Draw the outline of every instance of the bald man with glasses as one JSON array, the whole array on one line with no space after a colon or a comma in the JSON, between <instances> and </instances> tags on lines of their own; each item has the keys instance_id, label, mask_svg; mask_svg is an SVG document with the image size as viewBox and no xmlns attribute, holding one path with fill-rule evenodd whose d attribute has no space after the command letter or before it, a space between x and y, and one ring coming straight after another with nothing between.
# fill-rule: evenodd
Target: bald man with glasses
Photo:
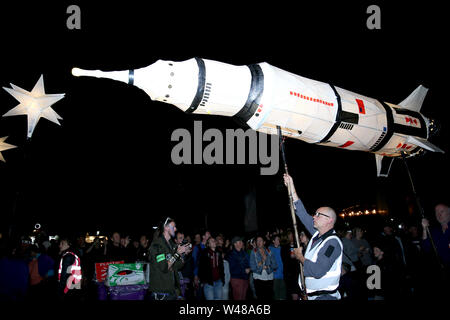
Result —
<instances>
[{"instance_id":1,"label":"bald man with glasses","mask_svg":"<svg viewBox=\"0 0 450 320\"><path fill-rule=\"evenodd\" d=\"M339 300L341 297L338 288L341 274L343 246L339 238L334 230L334 226L336 221L336 213L331 207L322 207L318 208L313 216L308 214L302 202L296 193L292 177L286 174L284 176L284 183L291 191L297 215L307 230L312 236L307 246L305 253L302 252L302 248L296 248L294 251L297 259L303 264L305 280L306 290L309 300Z\"/></svg>"}]
</instances>

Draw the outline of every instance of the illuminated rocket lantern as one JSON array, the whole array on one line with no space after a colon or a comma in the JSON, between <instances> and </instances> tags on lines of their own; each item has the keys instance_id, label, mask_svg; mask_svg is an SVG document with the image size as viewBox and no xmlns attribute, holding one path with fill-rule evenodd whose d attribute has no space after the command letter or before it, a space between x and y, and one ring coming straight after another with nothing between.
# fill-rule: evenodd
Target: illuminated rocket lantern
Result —
<instances>
[{"instance_id":1,"label":"illuminated rocket lantern","mask_svg":"<svg viewBox=\"0 0 450 320\"><path fill-rule=\"evenodd\" d=\"M64 94L45 94L43 75L41 75L31 92L29 92L11 83L11 88L2 87L15 98L21 103L3 115L4 117L18 115L27 115L28 126L27 133L27 138L31 138L36 125L41 117L45 118L59 125L60 125L59 120L63 119L50 107L55 103L64 97Z\"/></svg>"},{"instance_id":2,"label":"illuminated rocket lantern","mask_svg":"<svg viewBox=\"0 0 450 320\"><path fill-rule=\"evenodd\" d=\"M92 71L73 68L72 75L107 78L135 85L145 91L151 99L171 104L187 113L221 115L233 117L255 130L270 134L278 134L277 127L281 127L282 135L315 144L349 150L358 150L375 153L378 176L387 176L393 159L402 155L413 156L423 149L438 152L444 151L427 141L435 129L434 121L425 117L419 112L428 89L420 85L410 96L397 105L361 95L335 86L331 84L312 80L283 70L266 63L253 64L246 66L237 66L206 59L195 58L179 62L159 60L149 66L134 70L104 72L99 70Z\"/></svg>"}]
</instances>

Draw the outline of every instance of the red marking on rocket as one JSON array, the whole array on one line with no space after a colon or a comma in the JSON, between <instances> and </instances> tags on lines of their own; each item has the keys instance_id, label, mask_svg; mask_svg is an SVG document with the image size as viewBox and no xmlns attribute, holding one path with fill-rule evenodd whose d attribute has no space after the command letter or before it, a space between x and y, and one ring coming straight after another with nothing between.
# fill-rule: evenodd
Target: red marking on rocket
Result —
<instances>
[{"instance_id":1,"label":"red marking on rocket","mask_svg":"<svg viewBox=\"0 0 450 320\"><path fill-rule=\"evenodd\" d=\"M340 146L338 147L342 148L345 148L353 144L355 142L353 141L347 141L347 142Z\"/></svg>"},{"instance_id":2,"label":"red marking on rocket","mask_svg":"<svg viewBox=\"0 0 450 320\"><path fill-rule=\"evenodd\" d=\"M364 103L363 101L359 99L355 99L358 105L360 115L361 114L365 114L365 108Z\"/></svg>"}]
</instances>

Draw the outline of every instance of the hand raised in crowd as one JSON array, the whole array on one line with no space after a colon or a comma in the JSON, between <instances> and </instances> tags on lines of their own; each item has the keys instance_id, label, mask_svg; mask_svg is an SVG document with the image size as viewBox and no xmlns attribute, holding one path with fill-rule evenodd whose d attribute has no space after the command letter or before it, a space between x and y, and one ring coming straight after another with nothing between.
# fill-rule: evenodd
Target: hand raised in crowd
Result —
<instances>
[{"instance_id":1,"label":"hand raised in crowd","mask_svg":"<svg viewBox=\"0 0 450 320\"><path fill-rule=\"evenodd\" d=\"M291 176L285 173L283 176L284 180L284 183L287 188L289 184L290 187L294 186L293 185L293 180Z\"/></svg>"},{"instance_id":2,"label":"hand raised in crowd","mask_svg":"<svg viewBox=\"0 0 450 320\"><path fill-rule=\"evenodd\" d=\"M294 202L298 200L299 199L296 193L296 191L294 185L293 180L291 176L285 173L283 176L284 180L284 183L286 187L287 187L291 194Z\"/></svg>"},{"instance_id":3,"label":"hand raised in crowd","mask_svg":"<svg viewBox=\"0 0 450 320\"><path fill-rule=\"evenodd\" d=\"M182 246L178 246L177 251L178 254L186 254L190 252L191 250L188 245L180 245Z\"/></svg>"},{"instance_id":4,"label":"hand raised in crowd","mask_svg":"<svg viewBox=\"0 0 450 320\"><path fill-rule=\"evenodd\" d=\"M299 261L300 259L300 262L304 263L305 259L303 255L303 248L301 247L297 247L299 248L294 248L294 252L295 256Z\"/></svg>"},{"instance_id":5,"label":"hand raised in crowd","mask_svg":"<svg viewBox=\"0 0 450 320\"><path fill-rule=\"evenodd\" d=\"M185 254L190 254L188 253L192 252L192 246L191 246L188 244L185 245L186 249L185 250Z\"/></svg>"},{"instance_id":6,"label":"hand raised in crowd","mask_svg":"<svg viewBox=\"0 0 450 320\"><path fill-rule=\"evenodd\" d=\"M428 238L427 229L429 226L429 220L425 218L423 218L422 221L423 232L422 235L422 240L424 240Z\"/></svg>"}]
</instances>

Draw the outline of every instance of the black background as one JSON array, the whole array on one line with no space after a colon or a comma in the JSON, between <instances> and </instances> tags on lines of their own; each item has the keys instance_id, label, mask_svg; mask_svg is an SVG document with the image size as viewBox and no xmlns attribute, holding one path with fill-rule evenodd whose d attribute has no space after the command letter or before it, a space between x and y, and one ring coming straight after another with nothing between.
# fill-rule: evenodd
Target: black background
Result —
<instances>
[{"instance_id":1,"label":"black background","mask_svg":"<svg viewBox=\"0 0 450 320\"><path fill-rule=\"evenodd\" d=\"M368 1L337 3L315 2L222 2L164 3L146 2L59 1L58 3L2 4L0 22L2 37L0 84L6 88L11 83L30 91L43 73L46 93L66 93L65 97L51 107L63 118L61 127L44 119L40 120L30 141L26 141L26 116L0 118L0 136L9 135L6 141L19 147L2 153L7 163L0 163L0 198L3 232L12 221L17 230L30 231L36 222L43 224L51 233L105 231L149 232L151 226L167 215L176 219L179 227L188 231L204 226L206 214L210 229L230 234L244 232L244 196L252 187L256 189L259 227L263 230L289 225L290 219L286 192L281 180L282 167L275 176L260 176L258 165L172 165L169 152L176 143L170 141L171 133L178 128L186 128L192 132L194 120L202 120L204 128L239 128L230 118L185 114L173 106L153 101L140 89L110 80L71 76L71 69L75 66L87 69L118 70L144 67L159 59L179 61L199 57L239 65L265 62L299 75L392 103L399 103L420 84L430 89L421 113L442 123L442 131L431 141L444 150L445 154L429 153L408 162L426 213L431 216L434 204L448 201L448 139L449 135L448 106L448 50L444 46L449 36L445 10L429 3ZM383 199L393 217L418 217L407 174L402 161L394 161L389 179L377 178L374 154L311 145L298 140L286 140L287 160L299 194L309 211L326 204L339 211L355 204L372 205ZM381 7L381 30L369 30L366 26L367 8L372 3ZM68 30L66 7L75 3L81 7L81 30ZM0 93L0 112L4 114L19 103L3 89Z\"/></svg>"}]
</instances>

